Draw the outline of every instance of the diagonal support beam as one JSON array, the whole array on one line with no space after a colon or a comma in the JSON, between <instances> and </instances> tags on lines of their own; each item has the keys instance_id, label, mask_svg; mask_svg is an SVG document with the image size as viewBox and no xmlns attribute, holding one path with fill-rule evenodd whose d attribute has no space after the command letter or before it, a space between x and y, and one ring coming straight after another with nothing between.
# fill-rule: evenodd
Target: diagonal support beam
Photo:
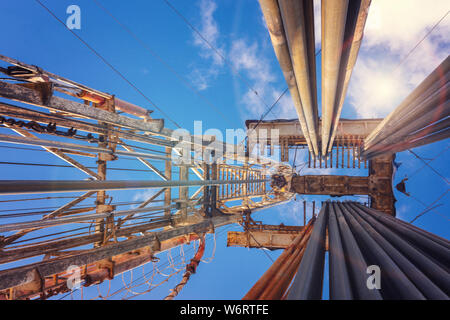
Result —
<instances>
[{"instance_id":1,"label":"diagonal support beam","mask_svg":"<svg viewBox=\"0 0 450 320\"><path fill-rule=\"evenodd\" d=\"M45 220L57 217L84 200L90 197L96 193L95 191L90 191L64 205L50 213L42 218L42 220ZM1 248L15 241L21 237L33 231L41 229L42 228L30 228L19 231L14 234L3 239L0 245Z\"/></svg>"},{"instance_id":2,"label":"diagonal support beam","mask_svg":"<svg viewBox=\"0 0 450 320\"><path fill-rule=\"evenodd\" d=\"M60 149L41 146L42 148L68 163L83 172L97 180L100 180L100 177L94 172L78 162L72 158L63 153ZM23 129L16 128L10 127L11 129L20 135L24 137L26 137L34 139L38 139L36 136L29 132ZM9 127L7 123L4 125Z\"/></svg>"},{"instance_id":3,"label":"diagonal support beam","mask_svg":"<svg viewBox=\"0 0 450 320\"><path fill-rule=\"evenodd\" d=\"M141 162L156 174L162 179L166 181L168 181L168 178L159 170L148 161L144 159L141 157L137 157L137 159ZM125 150L130 152L134 152L134 149L126 145L122 144L121 145ZM119 143L123 143L123 141L119 139Z\"/></svg>"}]
</instances>

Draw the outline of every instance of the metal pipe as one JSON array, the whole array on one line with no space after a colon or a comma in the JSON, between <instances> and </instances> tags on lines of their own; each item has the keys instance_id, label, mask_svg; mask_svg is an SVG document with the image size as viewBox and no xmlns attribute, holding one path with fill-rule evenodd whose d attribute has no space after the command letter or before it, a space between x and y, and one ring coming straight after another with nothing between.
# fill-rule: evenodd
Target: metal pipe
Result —
<instances>
[{"instance_id":1,"label":"metal pipe","mask_svg":"<svg viewBox=\"0 0 450 320\"><path fill-rule=\"evenodd\" d=\"M448 101L450 96L450 84L448 81L447 83L428 95L416 105L411 105L408 114L404 116L399 120L391 125L384 128L385 133L383 137L379 137L376 142L372 142L364 145L365 152L369 154L371 150L376 150L394 143L399 143L407 136L419 130L427 127L437 121L444 119L450 115L450 102Z\"/></svg>"},{"instance_id":2,"label":"metal pipe","mask_svg":"<svg viewBox=\"0 0 450 320\"><path fill-rule=\"evenodd\" d=\"M290 55L282 19L279 6L278 5L277 0L259 0L260 4L269 32L274 50L285 78L287 84L297 113L303 134L310 150L313 152L313 144L312 144L303 108L299 93L296 79Z\"/></svg>"},{"instance_id":3,"label":"metal pipe","mask_svg":"<svg viewBox=\"0 0 450 320\"><path fill-rule=\"evenodd\" d=\"M148 120L152 111L125 101L118 98L114 98L115 108L123 112L137 116Z\"/></svg>"},{"instance_id":4,"label":"metal pipe","mask_svg":"<svg viewBox=\"0 0 450 320\"><path fill-rule=\"evenodd\" d=\"M399 119L407 117L411 110L413 110L423 101L436 91L435 88L441 88L448 83L450 68L450 56L446 56L448 57L425 79L413 91L407 98L402 101L402 103L385 118L364 141L363 155L366 155L369 148L376 145L385 138L389 136L400 124ZM435 110L439 112L438 107L445 103L448 97L439 103L434 105ZM424 105L422 105L430 110L430 106ZM433 107L431 104L431 111ZM448 94L445 91L444 94ZM434 119L435 122L438 119Z\"/></svg>"},{"instance_id":5,"label":"metal pipe","mask_svg":"<svg viewBox=\"0 0 450 320\"><path fill-rule=\"evenodd\" d=\"M352 281L352 286L354 299L367 300L381 300L382 296L378 290L369 290L366 284L367 278L367 269L368 265L355 238L350 229L344 217L341 209L339 205L335 203L333 203L339 226L342 241L350 276Z\"/></svg>"},{"instance_id":6,"label":"metal pipe","mask_svg":"<svg viewBox=\"0 0 450 320\"><path fill-rule=\"evenodd\" d=\"M378 137L382 136L383 129L386 126L398 117L398 115L407 113L412 103L431 87L437 83L439 83L444 76L450 71L450 56L449 56L435 69L402 101L399 106L395 109L377 125L373 132L366 137L365 142L366 143L377 142Z\"/></svg>"},{"instance_id":7,"label":"metal pipe","mask_svg":"<svg viewBox=\"0 0 450 320\"><path fill-rule=\"evenodd\" d=\"M349 300L353 299L352 289L349 276L349 272L346 264L342 241L341 242L341 237L333 202L328 206L329 212L329 223L328 227L329 243L329 280L330 300Z\"/></svg>"},{"instance_id":8,"label":"metal pipe","mask_svg":"<svg viewBox=\"0 0 450 320\"><path fill-rule=\"evenodd\" d=\"M328 212L326 208L330 203L325 203L322 207L308 243L296 276L289 293L287 297L288 300L298 300L313 299L318 300L322 298L323 276L325 252L325 241L326 229L328 218Z\"/></svg>"},{"instance_id":9,"label":"metal pipe","mask_svg":"<svg viewBox=\"0 0 450 320\"><path fill-rule=\"evenodd\" d=\"M336 100L338 95L338 87L340 64L344 39L345 29L349 0L322 0L321 6L322 14L322 146L321 151L322 155L326 155L328 150L328 145L331 134L332 124L336 116L335 111Z\"/></svg>"},{"instance_id":10,"label":"metal pipe","mask_svg":"<svg viewBox=\"0 0 450 320\"><path fill-rule=\"evenodd\" d=\"M331 137L328 143L328 152L331 152L336 134L341 112L354 66L356 62L359 51L361 45L366 21L371 0L363 0L361 1L350 1L348 9L346 26L345 30L340 67L340 73L338 95L336 98L336 115L331 127Z\"/></svg>"},{"instance_id":11,"label":"metal pipe","mask_svg":"<svg viewBox=\"0 0 450 320\"><path fill-rule=\"evenodd\" d=\"M373 153L369 153L364 157L369 158L373 158L385 154L390 154L425 145L450 138L450 127L441 131L427 136L420 139L416 139L408 140L404 142L397 144L391 145L388 149L384 149L383 152L378 151L378 152L374 151Z\"/></svg>"},{"instance_id":12,"label":"metal pipe","mask_svg":"<svg viewBox=\"0 0 450 320\"><path fill-rule=\"evenodd\" d=\"M364 207L358 204L350 203L349 206L353 208L355 212L383 236L383 241L393 245L407 258L414 264L411 268L410 272L414 272L414 265L420 269L430 280L424 287L419 286L419 288L429 299L447 299L450 292L450 279L448 276L448 272L446 271L427 257L420 251L413 247L408 241L404 240L398 235L366 213ZM446 292L446 294L439 289L439 287ZM418 282L414 282L417 286Z\"/></svg>"},{"instance_id":13,"label":"metal pipe","mask_svg":"<svg viewBox=\"0 0 450 320\"><path fill-rule=\"evenodd\" d=\"M306 231L300 243L296 247L294 251L285 262L278 270L276 275L272 278L266 288L264 293L260 296L260 300L280 300L285 292L286 292L292 280L304 254L306 245L309 239L312 232L312 226L309 226Z\"/></svg>"},{"instance_id":14,"label":"metal pipe","mask_svg":"<svg viewBox=\"0 0 450 320\"><path fill-rule=\"evenodd\" d=\"M411 281L397 265L394 261L384 250L373 237L373 234L370 234L370 230L365 229L355 218L350 212L347 206L340 204L344 216L350 225L352 233L353 233L360 244L365 256L367 256L369 262L379 266L382 271L384 276L381 279L381 287L383 298L399 298L411 300L421 300L426 298L423 295L415 286Z\"/></svg>"},{"instance_id":15,"label":"metal pipe","mask_svg":"<svg viewBox=\"0 0 450 320\"><path fill-rule=\"evenodd\" d=\"M408 228L401 224L397 223L386 217L382 214L370 208L364 208L365 211L370 214L377 220L409 241L419 248L428 255L432 256L441 264L450 271L450 248L443 246L419 233L413 231L412 229Z\"/></svg>"},{"instance_id":16,"label":"metal pipe","mask_svg":"<svg viewBox=\"0 0 450 320\"><path fill-rule=\"evenodd\" d=\"M412 134L411 134L406 138L409 140L423 139L425 137L439 132L447 129L450 128L450 117L447 117L443 120L439 120L434 122L428 126L417 131Z\"/></svg>"},{"instance_id":17,"label":"metal pipe","mask_svg":"<svg viewBox=\"0 0 450 320\"><path fill-rule=\"evenodd\" d=\"M269 180L262 179L260 180L217 180L199 181L195 180L185 181L156 181L134 180L120 180L90 181L68 180L0 180L0 194L16 194L39 193L49 193L68 192L87 191L110 190L136 189L153 188L170 188L186 186L207 186L229 184L242 184L252 182L265 182Z\"/></svg>"},{"instance_id":18,"label":"metal pipe","mask_svg":"<svg viewBox=\"0 0 450 320\"><path fill-rule=\"evenodd\" d=\"M424 296L429 299L448 299L447 295L437 286L419 269L398 250L393 246L398 244L397 242L387 241L385 233L381 234L375 230L373 226L372 226L359 215L358 211L362 210L350 203L345 203L342 205L346 206L350 213L374 240L390 257Z\"/></svg>"},{"instance_id":19,"label":"metal pipe","mask_svg":"<svg viewBox=\"0 0 450 320\"><path fill-rule=\"evenodd\" d=\"M403 225L412 230L417 232L430 239L450 249L450 241L448 241L448 240L431 233L416 226L410 223L408 223L402 220L394 218L393 216L387 215L386 216L386 217Z\"/></svg>"},{"instance_id":20,"label":"metal pipe","mask_svg":"<svg viewBox=\"0 0 450 320\"><path fill-rule=\"evenodd\" d=\"M434 110L438 112L434 120L438 120L439 116L439 111L444 111L435 108L448 100L448 89L450 78L450 72L448 72L441 77L440 81L435 82L417 97L409 102L407 109L400 110L383 128L376 137L370 140L366 139L365 144L366 148L383 141L393 133L396 133L396 128L401 128L406 124L416 121L416 118L425 112Z\"/></svg>"},{"instance_id":21,"label":"metal pipe","mask_svg":"<svg viewBox=\"0 0 450 320\"><path fill-rule=\"evenodd\" d=\"M291 0L278 0L279 4L286 38L288 43L289 50L298 90L311 142L315 156L319 156L318 135L318 116L316 78L315 49L314 28L314 12L312 0L299 1Z\"/></svg>"},{"instance_id":22,"label":"metal pipe","mask_svg":"<svg viewBox=\"0 0 450 320\"><path fill-rule=\"evenodd\" d=\"M150 114L152 111L125 101L118 98L114 97L114 105L115 109L121 111L125 113L134 115L141 118L148 119ZM90 101L101 106L108 100L113 98L112 96L108 99L97 94L82 90L80 93L76 94L77 97L84 100Z\"/></svg>"},{"instance_id":23,"label":"metal pipe","mask_svg":"<svg viewBox=\"0 0 450 320\"><path fill-rule=\"evenodd\" d=\"M288 258L291 256L294 249L301 242L305 235L308 229L311 228L314 223L315 219L313 218L297 237L294 240L290 246L285 249L277 259L271 266L255 284L247 293L243 298L243 300L254 300L259 298L264 291L270 281L275 275L281 266L284 265Z\"/></svg>"}]
</instances>

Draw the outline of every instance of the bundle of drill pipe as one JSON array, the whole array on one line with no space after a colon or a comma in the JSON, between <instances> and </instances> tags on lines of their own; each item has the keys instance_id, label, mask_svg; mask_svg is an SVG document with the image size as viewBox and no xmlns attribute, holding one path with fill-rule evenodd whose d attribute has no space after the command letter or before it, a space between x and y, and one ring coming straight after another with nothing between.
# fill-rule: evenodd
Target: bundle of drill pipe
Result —
<instances>
[{"instance_id":1,"label":"bundle of drill pipe","mask_svg":"<svg viewBox=\"0 0 450 320\"><path fill-rule=\"evenodd\" d=\"M450 288L450 242L444 239L384 213L380 212L356 202L325 202L318 217L295 278L287 295L286 300L318 300L324 298L324 279L329 279L329 300L421 300L425 299L442 300L449 300ZM328 269L326 265L326 229L328 229ZM378 269L375 273L372 269Z\"/></svg>"},{"instance_id":2,"label":"bundle of drill pipe","mask_svg":"<svg viewBox=\"0 0 450 320\"><path fill-rule=\"evenodd\" d=\"M383 154L391 154L446 139L450 137L450 55L425 79L421 83L416 89L403 100L401 104L386 117L373 131L364 141L362 155L367 158L373 158Z\"/></svg>"},{"instance_id":3,"label":"bundle of drill pipe","mask_svg":"<svg viewBox=\"0 0 450 320\"><path fill-rule=\"evenodd\" d=\"M313 228L315 217L313 217L298 236L294 240L291 245L287 247L284 251L272 265L248 292L244 297L243 300L279 300L283 298L297 270L303 256L305 249Z\"/></svg>"}]
</instances>

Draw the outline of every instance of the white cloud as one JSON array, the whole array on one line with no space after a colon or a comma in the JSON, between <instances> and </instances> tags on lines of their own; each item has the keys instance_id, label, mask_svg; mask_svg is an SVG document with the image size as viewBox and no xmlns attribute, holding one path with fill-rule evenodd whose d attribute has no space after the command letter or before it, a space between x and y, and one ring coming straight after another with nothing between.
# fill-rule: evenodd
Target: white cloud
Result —
<instances>
[{"instance_id":1,"label":"white cloud","mask_svg":"<svg viewBox=\"0 0 450 320\"><path fill-rule=\"evenodd\" d=\"M153 189L145 189L145 190L135 193L133 197L133 202L141 201L143 202L147 200L151 197L155 195L157 192L157 190ZM162 194L155 199L158 200L162 198L163 194Z\"/></svg>"},{"instance_id":2,"label":"white cloud","mask_svg":"<svg viewBox=\"0 0 450 320\"><path fill-rule=\"evenodd\" d=\"M219 48L218 42L220 35L218 25L214 18L214 14L217 8L217 4L212 0L201 0L199 5L200 11L200 27L199 31L202 36L214 47L220 52L224 51ZM198 34L194 32L193 34L194 40L194 44L202 49L201 54L204 58L212 59L213 63L216 65L223 65L223 59L215 52L211 48Z\"/></svg>"},{"instance_id":3,"label":"white cloud","mask_svg":"<svg viewBox=\"0 0 450 320\"><path fill-rule=\"evenodd\" d=\"M229 44L225 44L220 41L220 34L219 27L213 16L218 8L216 3L212 0L201 0L199 4L200 12L200 25L199 30L202 34L228 61L227 66L221 57L210 48L198 35L194 34L194 43L200 50L200 55L204 61L210 61L211 65L207 68L194 66L189 77L199 90L206 90L222 71L230 64L233 70L227 70L235 76L235 92L239 95L235 98L245 106L241 113L244 119L259 118L276 99L283 93L272 86L279 80L272 69L269 53L273 54L271 45L266 44L269 36L267 30L263 30L266 38L249 41L243 38L234 38ZM286 94L280 100L277 107L266 118L297 118L290 95ZM239 91L237 83L246 87L244 94ZM260 10L261 21L265 21ZM259 26L265 29L265 22ZM282 84L284 85L284 78Z\"/></svg>"},{"instance_id":4,"label":"white cloud","mask_svg":"<svg viewBox=\"0 0 450 320\"><path fill-rule=\"evenodd\" d=\"M391 111L431 72L446 58L450 44L448 37L450 30L450 20L448 16L414 51L407 59L403 60L408 53L418 42L450 8L449 2L445 0L437 0L430 2L419 0L378 0L372 2L366 24L364 38L360 53L353 73L347 97L348 101L353 107L358 117L384 117ZM399 66L401 61L405 62Z\"/></svg>"},{"instance_id":5,"label":"white cloud","mask_svg":"<svg viewBox=\"0 0 450 320\"><path fill-rule=\"evenodd\" d=\"M205 60L211 62L210 66L204 67L192 65L192 70L189 76L190 79L196 88L201 91L205 90L210 87L210 83L217 77L220 72L220 68L224 63L223 59L211 48L210 44L224 57L224 49L219 44L220 33L218 25L214 18L214 14L217 9L217 4L212 0L201 0L199 3L199 19L200 23L197 31L203 36L201 37L195 32L192 33L194 40L193 44L199 48L200 48L199 55ZM205 38L209 44L204 41Z\"/></svg>"},{"instance_id":6,"label":"white cloud","mask_svg":"<svg viewBox=\"0 0 450 320\"><path fill-rule=\"evenodd\" d=\"M240 100L245 105L246 109L243 115L246 119L251 118L259 118L267 109L267 105L262 101L268 101L265 103L270 104L278 98L282 92L272 88L277 79L271 68L269 59L266 56L261 44L255 41L251 42L241 38L232 41L230 52L228 57L235 71L246 78L247 85L253 89L248 88L243 96ZM279 103L283 103L284 108L289 101L282 98ZM281 104L276 109L278 114Z\"/></svg>"}]
</instances>

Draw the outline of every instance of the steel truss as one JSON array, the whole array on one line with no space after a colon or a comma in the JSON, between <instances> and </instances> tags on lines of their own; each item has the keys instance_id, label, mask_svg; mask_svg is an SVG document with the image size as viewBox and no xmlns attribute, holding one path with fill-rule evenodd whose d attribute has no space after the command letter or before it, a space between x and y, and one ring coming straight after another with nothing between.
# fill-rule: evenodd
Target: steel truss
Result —
<instances>
[{"instance_id":1,"label":"steel truss","mask_svg":"<svg viewBox=\"0 0 450 320\"><path fill-rule=\"evenodd\" d=\"M49 199L54 192L83 192L79 196L49 212L31 212L16 214L27 218L15 218L13 223L0 223L0 264L4 266L0 274L0 299L44 298L67 291L67 268L73 264L81 267L81 277L85 286L98 283L151 261L157 253L199 238L221 226L242 221L244 214L289 201L294 194L273 190L267 183L273 173L292 172L289 166L270 159L250 157L238 153L240 146L231 146L219 141L213 141L224 151L222 156L211 162L210 140L187 135L182 142L173 137L174 130L164 127L164 120L151 118L151 111L119 99L113 95L96 90L28 64L0 55L0 59L10 65L0 70L14 81L0 81L0 97L9 101L0 103L0 121L4 128L8 128L16 134L0 134L0 141L7 144L38 146L66 162L86 175L86 180L0 180L0 196L36 193L45 194ZM152 180L111 180L110 165L130 158L137 160L146 167ZM120 211L112 201L111 191L154 189L150 196L135 207ZM84 162L97 159L97 170L92 170ZM93 198L95 206L79 207L80 203ZM188 155L193 155L191 162L181 162ZM14 268L8 267L9 262L14 262Z\"/></svg>"}]
</instances>

